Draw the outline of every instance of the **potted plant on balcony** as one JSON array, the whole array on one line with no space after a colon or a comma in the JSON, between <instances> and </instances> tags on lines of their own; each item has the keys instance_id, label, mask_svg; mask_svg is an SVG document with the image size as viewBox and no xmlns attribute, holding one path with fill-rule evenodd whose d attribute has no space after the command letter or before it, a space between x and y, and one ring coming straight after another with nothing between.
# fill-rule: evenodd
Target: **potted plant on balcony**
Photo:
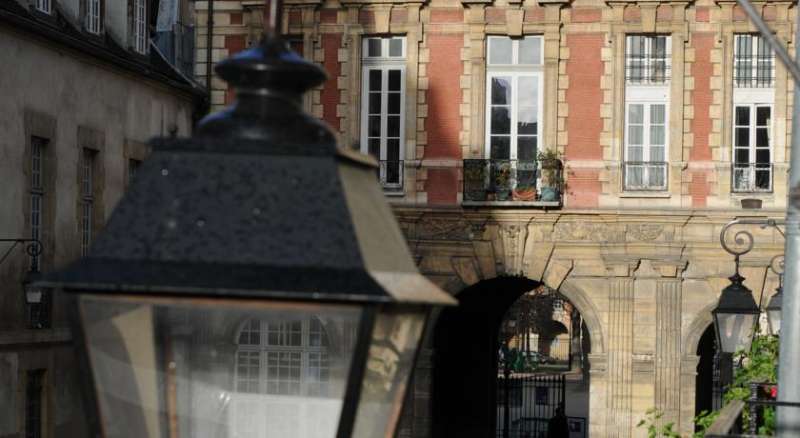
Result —
<instances>
[{"instance_id":1,"label":"potted plant on balcony","mask_svg":"<svg viewBox=\"0 0 800 438\"><path fill-rule=\"evenodd\" d=\"M487 170L484 160L465 160L463 172L464 184L464 199L470 201L486 201L487 197L487 185L486 176Z\"/></svg>"},{"instance_id":2,"label":"potted plant on balcony","mask_svg":"<svg viewBox=\"0 0 800 438\"><path fill-rule=\"evenodd\" d=\"M493 163L493 167L492 171L494 183L495 201L507 201L511 196L511 167L510 162L506 161L505 162Z\"/></svg>"},{"instance_id":3,"label":"potted plant on balcony","mask_svg":"<svg viewBox=\"0 0 800 438\"><path fill-rule=\"evenodd\" d=\"M540 201L550 202L559 201L564 184L562 173L562 164L561 155L555 150L549 149L538 153L537 157L541 165L541 184Z\"/></svg>"}]
</instances>

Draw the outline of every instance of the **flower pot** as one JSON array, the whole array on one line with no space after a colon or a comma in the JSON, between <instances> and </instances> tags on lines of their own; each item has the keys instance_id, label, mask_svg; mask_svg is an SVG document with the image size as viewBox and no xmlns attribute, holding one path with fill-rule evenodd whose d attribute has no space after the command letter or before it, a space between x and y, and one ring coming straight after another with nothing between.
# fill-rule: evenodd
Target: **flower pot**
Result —
<instances>
[{"instance_id":1,"label":"flower pot","mask_svg":"<svg viewBox=\"0 0 800 438\"><path fill-rule=\"evenodd\" d=\"M542 187L541 192L540 201L549 202L554 202L559 200L560 194L557 188L551 187Z\"/></svg>"}]
</instances>

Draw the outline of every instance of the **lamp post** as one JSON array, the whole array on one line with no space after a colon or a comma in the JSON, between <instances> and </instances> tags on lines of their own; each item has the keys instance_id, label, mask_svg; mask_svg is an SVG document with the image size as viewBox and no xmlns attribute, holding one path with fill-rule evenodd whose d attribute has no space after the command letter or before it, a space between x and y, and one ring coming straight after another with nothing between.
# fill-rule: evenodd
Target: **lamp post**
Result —
<instances>
[{"instance_id":1,"label":"lamp post","mask_svg":"<svg viewBox=\"0 0 800 438\"><path fill-rule=\"evenodd\" d=\"M301 110L301 94L324 81L325 73L289 50L286 44L272 33L258 45L217 64L216 72L236 90L236 104L201 121L192 139L155 139L153 151L87 256L65 270L47 276L35 285L59 288L72 296L91 374L102 437L265 437L392 437L430 308L455 303L451 297L418 273L398 225L376 181L376 162L366 156L337 148L332 132L321 122Z\"/></svg>"}]
</instances>

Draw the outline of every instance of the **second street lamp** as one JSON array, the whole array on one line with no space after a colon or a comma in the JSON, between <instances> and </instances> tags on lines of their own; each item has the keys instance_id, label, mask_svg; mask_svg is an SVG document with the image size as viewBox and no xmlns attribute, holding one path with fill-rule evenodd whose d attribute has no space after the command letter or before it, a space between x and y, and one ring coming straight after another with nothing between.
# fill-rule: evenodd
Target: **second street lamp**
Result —
<instances>
[{"instance_id":1,"label":"second street lamp","mask_svg":"<svg viewBox=\"0 0 800 438\"><path fill-rule=\"evenodd\" d=\"M301 110L301 93L323 82L325 73L289 50L281 39L269 36L260 44L218 64L215 71L237 91L236 105L203 120L191 139L164 139L153 141L153 151L87 256L62 272L50 275L37 284L59 288L73 296L92 380L101 436L108 438L238 437L335 438L393 436L409 379L430 309L456 301L419 273L377 181L375 160L337 148L330 129Z\"/></svg>"},{"instance_id":2,"label":"second street lamp","mask_svg":"<svg viewBox=\"0 0 800 438\"><path fill-rule=\"evenodd\" d=\"M735 274L729 278L731 282L722 292L717 306L712 312L719 345L723 353L734 353L742 350L747 351L752 341L755 327L760 311L753 298L752 291L743 284L744 278L738 273L738 256L737 258L737 269Z\"/></svg>"}]
</instances>

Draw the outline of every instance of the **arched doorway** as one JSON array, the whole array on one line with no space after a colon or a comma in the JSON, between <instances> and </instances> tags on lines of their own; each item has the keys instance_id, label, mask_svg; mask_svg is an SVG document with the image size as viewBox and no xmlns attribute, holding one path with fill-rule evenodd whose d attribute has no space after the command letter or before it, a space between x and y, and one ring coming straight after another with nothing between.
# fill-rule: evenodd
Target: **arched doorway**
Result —
<instances>
[{"instance_id":1,"label":"arched doorway","mask_svg":"<svg viewBox=\"0 0 800 438\"><path fill-rule=\"evenodd\" d=\"M433 415L432 436L455 436L484 438L498 436L497 431L498 376L503 374L498 365L498 355L501 344L499 334L505 316L514 303L527 293L539 289L543 284L521 277L506 277L482 281L466 289L457 295L459 307L445 309L438 318L433 335L434 348L432 394ZM561 359L559 365L576 372L580 369L584 371L579 381L582 386L580 390L585 392L588 407L588 366L578 367L584 360L574 358L577 351L589 352L580 346L589 347L588 332L583 325L571 327L572 319L554 320L540 344L547 346L552 353L554 349L564 350L559 344L566 345L566 353L559 352ZM562 337L564 331L581 335L567 341ZM561 296L563 302L570 303ZM569 367L571 361L575 366Z\"/></svg>"},{"instance_id":2,"label":"arched doorway","mask_svg":"<svg viewBox=\"0 0 800 438\"><path fill-rule=\"evenodd\" d=\"M722 406L725 381L729 382L732 377L732 361L721 359L717 346L716 336L714 325L710 324L700 337L696 353L699 358L696 379L695 406L695 416L704 411L719 410Z\"/></svg>"}]
</instances>

